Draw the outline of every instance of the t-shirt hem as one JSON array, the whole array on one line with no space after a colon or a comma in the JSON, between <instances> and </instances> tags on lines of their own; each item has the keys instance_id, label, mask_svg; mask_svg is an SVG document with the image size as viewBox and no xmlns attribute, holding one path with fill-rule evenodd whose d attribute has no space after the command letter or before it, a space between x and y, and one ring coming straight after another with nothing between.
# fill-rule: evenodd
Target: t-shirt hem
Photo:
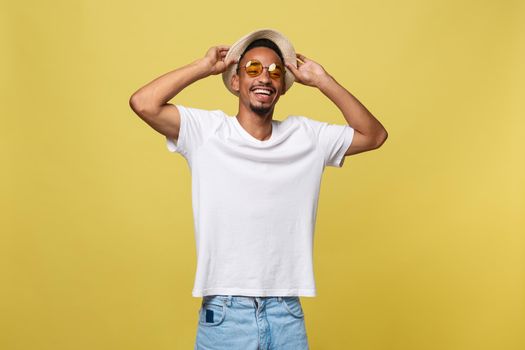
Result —
<instances>
[{"instance_id":1,"label":"t-shirt hem","mask_svg":"<svg viewBox=\"0 0 525 350\"><path fill-rule=\"evenodd\" d=\"M316 289L250 289L228 288L210 288L208 289L195 289L191 292L193 297L201 297L209 295L229 295L252 296L264 297L271 296L293 296L316 297Z\"/></svg>"},{"instance_id":2,"label":"t-shirt hem","mask_svg":"<svg viewBox=\"0 0 525 350\"><path fill-rule=\"evenodd\" d=\"M353 140L355 130L352 127L348 126L345 129L344 139L343 144L337 156L333 162L327 164L329 165L340 168L344 166L345 160L345 154L351 144Z\"/></svg>"},{"instance_id":3,"label":"t-shirt hem","mask_svg":"<svg viewBox=\"0 0 525 350\"><path fill-rule=\"evenodd\" d=\"M186 157L186 153L185 149L186 147L185 143L186 135L186 127L187 129L186 120L187 116L186 115L188 112L186 107L178 104L174 106L178 109L180 118L179 133L178 138L176 139L165 135L166 146L169 152L173 153L175 152L179 153L185 157Z\"/></svg>"},{"instance_id":4,"label":"t-shirt hem","mask_svg":"<svg viewBox=\"0 0 525 350\"><path fill-rule=\"evenodd\" d=\"M169 152L178 152L178 144L177 146L178 139L170 138L172 137L165 136L166 140L166 145Z\"/></svg>"}]
</instances>

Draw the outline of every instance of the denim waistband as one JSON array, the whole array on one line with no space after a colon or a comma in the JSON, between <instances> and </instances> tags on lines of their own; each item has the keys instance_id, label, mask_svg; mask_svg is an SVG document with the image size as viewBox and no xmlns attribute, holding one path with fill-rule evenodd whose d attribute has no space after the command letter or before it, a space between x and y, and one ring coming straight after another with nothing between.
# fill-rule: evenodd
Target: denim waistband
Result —
<instances>
[{"instance_id":1,"label":"denim waistband","mask_svg":"<svg viewBox=\"0 0 525 350\"><path fill-rule=\"evenodd\" d=\"M238 302L242 304L253 305L255 300L259 304L264 304L273 300L280 302L285 298L300 298L297 296L271 296L261 297L251 296L229 295L205 295L202 300L204 302L212 300L220 301L225 303L226 305L231 306L232 301Z\"/></svg>"}]
</instances>

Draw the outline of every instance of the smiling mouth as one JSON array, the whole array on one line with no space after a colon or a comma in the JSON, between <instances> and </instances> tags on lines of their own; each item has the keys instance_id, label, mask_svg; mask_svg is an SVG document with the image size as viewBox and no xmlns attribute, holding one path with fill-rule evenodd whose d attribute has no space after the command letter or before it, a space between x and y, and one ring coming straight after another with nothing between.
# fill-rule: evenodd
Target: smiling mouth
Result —
<instances>
[{"instance_id":1,"label":"smiling mouth","mask_svg":"<svg viewBox=\"0 0 525 350\"><path fill-rule=\"evenodd\" d=\"M270 88L264 87L255 87L251 89L252 92L257 95L268 96L272 95L274 92L274 90Z\"/></svg>"},{"instance_id":2,"label":"smiling mouth","mask_svg":"<svg viewBox=\"0 0 525 350\"><path fill-rule=\"evenodd\" d=\"M267 87L262 87L258 86L260 87L255 87L251 89L251 91L254 95L256 100L260 103L271 103L273 96L275 92L276 91L271 88Z\"/></svg>"}]
</instances>

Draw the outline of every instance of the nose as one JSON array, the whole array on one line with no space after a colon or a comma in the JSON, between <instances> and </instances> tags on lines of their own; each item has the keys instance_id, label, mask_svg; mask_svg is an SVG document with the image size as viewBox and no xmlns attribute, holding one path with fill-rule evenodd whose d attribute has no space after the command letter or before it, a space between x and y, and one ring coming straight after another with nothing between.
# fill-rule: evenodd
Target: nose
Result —
<instances>
[{"instance_id":1,"label":"nose","mask_svg":"<svg viewBox=\"0 0 525 350\"><path fill-rule=\"evenodd\" d=\"M265 67L262 72L258 77L258 80L263 83L266 83L271 81L271 79L269 75L268 69Z\"/></svg>"}]
</instances>

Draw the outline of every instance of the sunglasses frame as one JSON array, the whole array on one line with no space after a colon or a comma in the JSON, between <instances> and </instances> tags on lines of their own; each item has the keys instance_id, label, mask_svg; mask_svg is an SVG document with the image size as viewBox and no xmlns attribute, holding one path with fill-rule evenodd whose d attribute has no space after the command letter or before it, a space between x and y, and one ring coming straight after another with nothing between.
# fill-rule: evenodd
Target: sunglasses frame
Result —
<instances>
[{"instance_id":1,"label":"sunglasses frame","mask_svg":"<svg viewBox=\"0 0 525 350\"><path fill-rule=\"evenodd\" d=\"M260 60L252 59L254 60L249 60L244 66L243 68L248 76L253 77L257 77L261 75L264 71L265 67L267 69L270 77L275 80L280 80L285 74L285 68L279 64L274 62L269 66L263 66L262 62L258 61ZM262 68L260 71L257 75L251 75L248 71L248 67L253 63L258 63ZM273 71L278 67L281 71L281 76L277 77L272 76ZM274 69L270 71L270 66L275 65Z\"/></svg>"}]
</instances>

